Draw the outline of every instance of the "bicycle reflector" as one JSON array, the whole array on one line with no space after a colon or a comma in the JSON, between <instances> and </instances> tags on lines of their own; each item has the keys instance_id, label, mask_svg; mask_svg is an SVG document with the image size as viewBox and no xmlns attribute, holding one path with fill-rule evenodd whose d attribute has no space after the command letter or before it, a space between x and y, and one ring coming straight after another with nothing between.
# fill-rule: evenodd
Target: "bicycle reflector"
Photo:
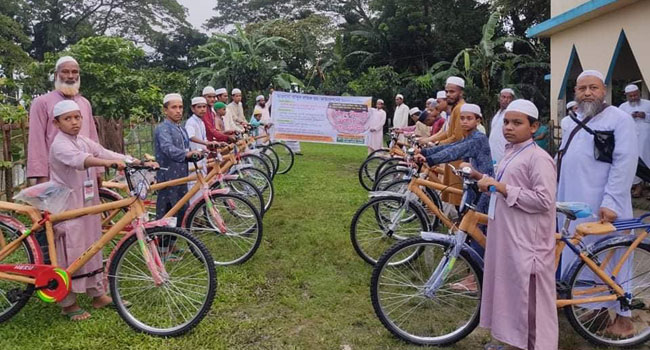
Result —
<instances>
[{"instance_id":1,"label":"bicycle reflector","mask_svg":"<svg viewBox=\"0 0 650 350\"><path fill-rule=\"evenodd\" d=\"M67 296L70 291L70 279L68 274L65 270L58 268L53 268L42 271L36 278L35 283L38 289L36 294L42 301L52 303L61 301Z\"/></svg>"}]
</instances>

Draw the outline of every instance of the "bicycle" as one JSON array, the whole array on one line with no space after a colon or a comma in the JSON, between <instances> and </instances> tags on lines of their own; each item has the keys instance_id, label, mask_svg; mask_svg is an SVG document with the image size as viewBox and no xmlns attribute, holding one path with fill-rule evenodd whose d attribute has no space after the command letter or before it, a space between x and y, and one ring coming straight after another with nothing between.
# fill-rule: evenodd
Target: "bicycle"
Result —
<instances>
[{"instance_id":1,"label":"bicycle","mask_svg":"<svg viewBox=\"0 0 650 350\"><path fill-rule=\"evenodd\" d=\"M461 220L459 224L451 226L452 235L433 232L422 232L420 236L398 242L384 253L373 269L370 292L373 307L382 324L395 336L413 344L446 346L463 339L478 325L479 317L483 262L481 256L468 243L468 237L485 248L485 237L478 224L487 224L487 215L476 212L477 194L471 203L467 201L469 192L478 193L474 180L469 179L471 168L454 172L463 178L463 198L460 209ZM567 231L572 220L591 215L588 206L571 203L557 203L558 211L567 216L560 234L556 234L556 268L564 247L568 246L579 258L558 283L558 308L564 307L566 317L579 334L592 343L599 345L630 347L646 342L650 337L650 324L644 321L650 316L648 288L640 279L650 273L650 243L644 241L650 231L650 224L643 222L650 214L633 219L603 224L595 222L579 224L573 237ZM616 339L603 331L608 324L598 322L617 306L632 313L632 319L645 326L628 339ZM645 229L638 235L621 235L603 240L592 246L583 246L580 239L587 235L600 235L629 229ZM424 180L416 179L408 186L415 196L432 208L431 203L418 186L424 184ZM472 276L476 289L459 288L458 284ZM621 272L624 265L631 266L636 270ZM602 303L611 303L605 308ZM449 308L446 313L441 307Z\"/></svg>"},{"instance_id":2,"label":"bicycle","mask_svg":"<svg viewBox=\"0 0 650 350\"><path fill-rule=\"evenodd\" d=\"M66 211L58 214L42 213L35 207L0 201L0 209L25 215L31 220L31 227L25 228L21 225L6 225L0 240L0 295L4 296L0 302L0 322L6 321L17 313L34 293L44 302L60 302L70 293L70 284L74 274L130 223L132 228L125 234L111 254L108 265L98 272L105 271L111 294L119 316L134 330L156 336L178 336L194 328L205 316L210 309L216 292L216 273L212 257L202 242L182 229L168 226L170 222L166 219L148 222L143 201L149 188L145 182L132 183L131 176L140 171L154 169L144 166L127 166L125 172L131 196L115 202ZM58 267L53 228L53 223L119 208L128 208L122 217L97 241L93 244L67 268ZM43 256L34 235L45 230L51 264L43 264ZM12 220L2 220L6 223Z\"/></svg>"}]
</instances>

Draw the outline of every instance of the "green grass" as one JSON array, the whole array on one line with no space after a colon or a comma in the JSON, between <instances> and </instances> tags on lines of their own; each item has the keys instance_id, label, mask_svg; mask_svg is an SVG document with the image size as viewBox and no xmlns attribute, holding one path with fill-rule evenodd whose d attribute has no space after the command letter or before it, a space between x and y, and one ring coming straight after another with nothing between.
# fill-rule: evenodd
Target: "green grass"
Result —
<instances>
[{"instance_id":1,"label":"green grass","mask_svg":"<svg viewBox=\"0 0 650 350\"><path fill-rule=\"evenodd\" d=\"M304 156L297 156L294 168L286 175L278 175L275 180L276 200L264 220L264 240L256 255L244 265L218 269L218 288L217 297L210 313L192 332L179 338L163 339L139 334L131 330L113 310L90 310L93 316L91 320L73 323L60 315L57 305L45 304L33 298L19 314L0 327L0 349L178 349L187 350L210 349L325 349L422 349L401 342L385 330L374 314L369 297L370 266L357 257L349 241L349 223L355 211L367 198L367 193L358 185L357 170L367 152L363 147L325 145L302 143ZM561 325L561 349L593 349L564 321ZM477 329L474 333L450 349L481 349L489 339L487 332ZM90 308L89 299L83 298L82 307Z\"/></svg>"}]
</instances>

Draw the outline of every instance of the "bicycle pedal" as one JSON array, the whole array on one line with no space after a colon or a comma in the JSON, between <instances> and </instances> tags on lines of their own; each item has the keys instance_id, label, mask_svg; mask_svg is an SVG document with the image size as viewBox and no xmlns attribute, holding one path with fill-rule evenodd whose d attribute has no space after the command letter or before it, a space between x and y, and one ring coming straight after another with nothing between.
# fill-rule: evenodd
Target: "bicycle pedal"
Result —
<instances>
[{"instance_id":1,"label":"bicycle pedal","mask_svg":"<svg viewBox=\"0 0 650 350\"><path fill-rule=\"evenodd\" d=\"M644 301L640 299L632 299L629 306L629 309L633 310L638 309L646 309L647 306L646 305Z\"/></svg>"}]
</instances>

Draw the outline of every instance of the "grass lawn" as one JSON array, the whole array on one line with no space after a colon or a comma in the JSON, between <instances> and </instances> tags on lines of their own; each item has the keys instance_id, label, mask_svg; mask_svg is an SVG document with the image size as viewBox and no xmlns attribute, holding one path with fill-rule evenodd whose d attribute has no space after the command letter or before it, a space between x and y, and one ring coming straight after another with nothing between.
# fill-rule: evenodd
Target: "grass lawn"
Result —
<instances>
[{"instance_id":1,"label":"grass lawn","mask_svg":"<svg viewBox=\"0 0 650 350\"><path fill-rule=\"evenodd\" d=\"M192 332L179 338L163 339L139 334L131 330L113 310L91 310L92 320L72 323L59 314L58 306L42 303L34 297L19 314L0 327L0 349L177 349L188 350L211 349L322 349L326 350L379 349L422 349L397 340L383 327L374 314L369 297L370 266L357 257L349 241L349 223L355 211L368 197L357 181L357 170L367 153L363 147L325 145L302 143L304 157L297 156L294 168L286 175L278 175L275 180L276 198L264 221L264 240L255 256L243 265L218 269L218 288L217 297L210 313ZM566 322L561 321L561 349L593 349L575 333ZM476 330L473 334L449 349L481 349L490 338L485 331ZM89 310L90 302L84 297L81 305Z\"/></svg>"}]
</instances>

